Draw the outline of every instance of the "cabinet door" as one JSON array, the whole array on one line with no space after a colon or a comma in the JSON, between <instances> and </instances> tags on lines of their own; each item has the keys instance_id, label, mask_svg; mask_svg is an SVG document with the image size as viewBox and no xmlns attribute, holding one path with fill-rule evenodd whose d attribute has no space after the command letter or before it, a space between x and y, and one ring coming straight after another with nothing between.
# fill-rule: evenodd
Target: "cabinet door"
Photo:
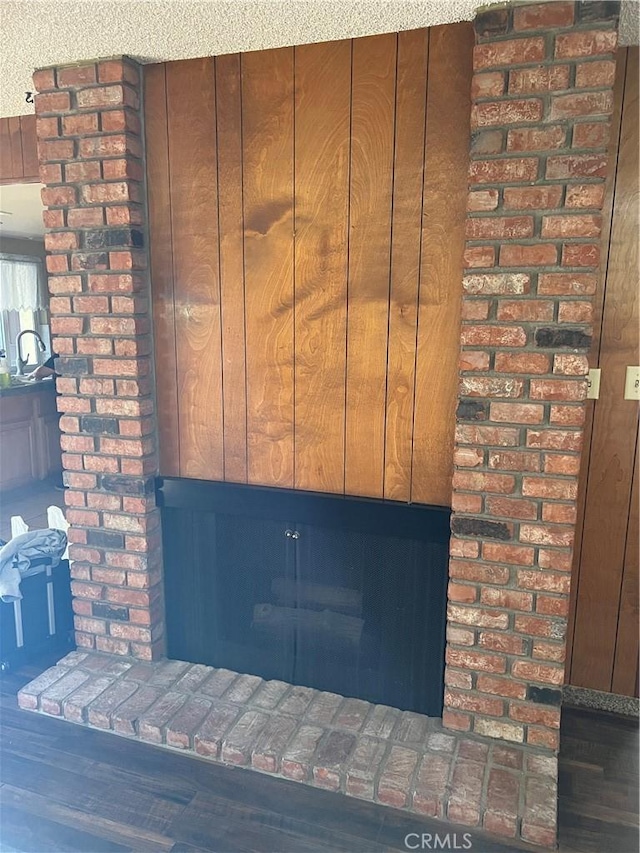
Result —
<instances>
[{"instance_id":1,"label":"cabinet door","mask_svg":"<svg viewBox=\"0 0 640 853\"><path fill-rule=\"evenodd\" d=\"M37 453L36 444L37 445L33 421L28 420L2 424L0 428L0 490L6 490L27 484L37 477L36 457Z\"/></svg>"}]
</instances>

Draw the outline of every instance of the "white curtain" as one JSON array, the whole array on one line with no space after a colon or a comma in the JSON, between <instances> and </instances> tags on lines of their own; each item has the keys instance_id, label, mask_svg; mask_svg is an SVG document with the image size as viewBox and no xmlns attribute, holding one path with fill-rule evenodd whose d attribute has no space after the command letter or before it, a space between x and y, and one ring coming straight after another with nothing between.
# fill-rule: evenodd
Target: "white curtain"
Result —
<instances>
[{"instance_id":1,"label":"white curtain","mask_svg":"<svg viewBox=\"0 0 640 853\"><path fill-rule=\"evenodd\" d=\"M1 258L0 263L0 311L17 310L29 310L36 311L46 307L40 284L40 263L35 261Z\"/></svg>"}]
</instances>

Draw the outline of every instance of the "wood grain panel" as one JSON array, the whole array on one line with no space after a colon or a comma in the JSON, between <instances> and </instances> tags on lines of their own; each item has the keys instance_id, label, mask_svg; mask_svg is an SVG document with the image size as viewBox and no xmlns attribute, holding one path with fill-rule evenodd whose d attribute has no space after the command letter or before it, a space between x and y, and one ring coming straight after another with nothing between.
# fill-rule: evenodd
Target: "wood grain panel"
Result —
<instances>
[{"instance_id":1,"label":"wood grain panel","mask_svg":"<svg viewBox=\"0 0 640 853\"><path fill-rule=\"evenodd\" d=\"M389 313L389 335L387 377L384 498L408 502L411 495L411 472L417 319L420 265L421 232L428 48L428 29L399 33L396 91L395 144L391 263L391 287Z\"/></svg>"},{"instance_id":2,"label":"wood grain panel","mask_svg":"<svg viewBox=\"0 0 640 853\"><path fill-rule=\"evenodd\" d=\"M248 479L250 483L292 487L294 482L293 397L293 122L293 48L243 54L242 64L244 238L247 366L247 433Z\"/></svg>"},{"instance_id":3,"label":"wood grain panel","mask_svg":"<svg viewBox=\"0 0 640 853\"><path fill-rule=\"evenodd\" d=\"M454 26L170 64L148 69L147 113L153 297L163 473L447 505L450 495L453 410L456 393L460 290L465 203L472 38L470 25Z\"/></svg>"},{"instance_id":4,"label":"wood grain panel","mask_svg":"<svg viewBox=\"0 0 640 853\"><path fill-rule=\"evenodd\" d=\"M345 385L346 357L347 252L349 193L351 41L338 41L295 48L295 194L295 488L341 493L344 486Z\"/></svg>"},{"instance_id":5,"label":"wood grain panel","mask_svg":"<svg viewBox=\"0 0 640 853\"><path fill-rule=\"evenodd\" d=\"M161 473L177 477L180 473L179 434L179 409L176 350L176 325L174 295L172 229L171 224L171 198L169 172L166 90L166 64L144 66L144 77L146 153L149 212L151 287L153 304L156 386L156 401L160 416L158 420L160 463Z\"/></svg>"},{"instance_id":6,"label":"wood grain panel","mask_svg":"<svg viewBox=\"0 0 640 853\"><path fill-rule=\"evenodd\" d=\"M611 690L626 535L629 513L638 405L623 398L626 365L639 364L637 331L640 318L637 276L628 273L638 269L638 205L639 201L637 145L638 135L638 52L630 51L627 65L622 120L601 342L600 365L602 372L600 397L595 406L585 513L580 578L577 598L571 678L573 684L603 690Z\"/></svg>"},{"instance_id":7,"label":"wood grain panel","mask_svg":"<svg viewBox=\"0 0 640 853\"><path fill-rule=\"evenodd\" d=\"M7 183L27 183L39 180L39 171L36 136L35 114L0 119L0 182Z\"/></svg>"},{"instance_id":8,"label":"wood grain panel","mask_svg":"<svg viewBox=\"0 0 640 853\"><path fill-rule=\"evenodd\" d=\"M20 123L20 117L15 116L8 118L8 127L12 174L17 177L24 178L24 171L22 151L22 137Z\"/></svg>"},{"instance_id":9,"label":"wood grain panel","mask_svg":"<svg viewBox=\"0 0 640 853\"><path fill-rule=\"evenodd\" d=\"M172 230L174 235L173 260L179 406L180 458L180 475L205 479L221 479L224 474L223 455L222 380L218 236L214 60L207 59L168 63L166 73Z\"/></svg>"},{"instance_id":10,"label":"wood grain panel","mask_svg":"<svg viewBox=\"0 0 640 853\"><path fill-rule=\"evenodd\" d=\"M616 74L613 92L614 107L611 119L611 130L608 150L609 166L605 186L605 196L602 214L603 223L601 245L600 281L593 299L593 331L592 342L588 357L590 368L597 368L599 363L606 277L610 244L611 228L618 160L618 153L622 114L622 104L625 84L628 49L624 48L617 51L616 60ZM569 618L568 622L567 639L566 673L570 679L573 655L577 593L579 586L582 543L588 474L593 428L593 420L595 401L587 400L584 430L584 437L578 487L577 518L573 559Z\"/></svg>"},{"instance_id":11,"label":"wood grain panel","mask_svg":"<svg viewBox=\"0 0 640 853\"><path fill-rule=\"evenodd\" d=\"M450 505L454 422L457 388L462 273L469 138L471 61L474 37L471 24L452 25L430 28L421 269L414 420L412 501L442 505Z\"/></svg>"},{"instance_id":12,"label":"wood grain panel","mask_svg":"<svg viewBox=\"0 0 640 853\"><path fill-rule=\"evenodd\" d=\"M247 427L245 349L245 319L242 176L242 120L240 54L216 57L216 115L218 138L218 185L221 311L222 328L224 472L225 481L247 482Z\"/></svg>"},{"instance_id":13,"label":"wood grain panel","mask_svg":"<svg viewBox=\"0 0 640 853\"><path fill-rule=\"evenodd\" d=\"M620 600L612 684L612 692L630 696L638 696L638 676L639 642L638 626L640 613L639 602L640 594L639 571L640 556L639 552L640 528L639 462L638 445L636 440L636 455L633 473L633 481L631 495Z\"/></svg>"},{"instance_id":14,"label":"wood grain panel","mask_svg":"<svg viewBox=\"0 0 640 853\"><path fill-rule=\"evenodd\" d=\"M0 180L6 181L15 179L16 177L13 173L13 162L11 148L11 137L9 127L9 118L0 118ZM22 173L17 177L22 177Z\"/></svg>"},{"instance_id":15,"label":"wood grain panel","mask_svg":"<svg viewBox=\"0 0 640 853\"><path fill-rule=\"evenodd\" d=\"M35 114L25 115L20 117L20 122L22 149L22 155L23 177L26 179L39 180L39 165L37 147L36 122Z\"/></svg>"},{"instance_id":16,"label":"wood grain panel","mask_svg":"<svg viewBox=\"0 0 640 853\"><path fill-rule=\"evenodd\" d=\"M347 374L345 452L345 493L350 494L383 497L387 350L388 334L391 209L393 188L393 164L397 36L389 34L353 40L349 263L347 331Z\"/></svg>"}]
</instances>

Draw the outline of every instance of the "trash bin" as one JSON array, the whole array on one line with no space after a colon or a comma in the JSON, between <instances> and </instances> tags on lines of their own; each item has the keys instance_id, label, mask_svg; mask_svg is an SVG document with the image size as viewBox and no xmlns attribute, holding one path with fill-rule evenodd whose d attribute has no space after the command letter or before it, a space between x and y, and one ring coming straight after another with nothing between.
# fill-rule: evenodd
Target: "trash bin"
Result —
<instances>
[{"instance_id":1,"label":"trash bin","mask_svg":"<svg viewBox=\"0 0 640 853\"><path fill-rule=\"evenodd\" d=\"M19 592L14 589L0 601L0 671L5 671L35 659L47 651L66 651L73 643L73 618L69 561L60 558L66 547L66 536L59 531L32 531L32 533L16 537L8 543L0 542L0 573L8 567L14 577L16 566L19 571ZM45 555L38 556L38 534L45 534L40 541L46 541L46 533L55 533L58 537L49 537L49 543L54 542L54 546L44 549ZM6 593L8 586L0 584L0 588ZM20 549L20 542L25 542L25 548Z\"/></svg>"}]
</instances>

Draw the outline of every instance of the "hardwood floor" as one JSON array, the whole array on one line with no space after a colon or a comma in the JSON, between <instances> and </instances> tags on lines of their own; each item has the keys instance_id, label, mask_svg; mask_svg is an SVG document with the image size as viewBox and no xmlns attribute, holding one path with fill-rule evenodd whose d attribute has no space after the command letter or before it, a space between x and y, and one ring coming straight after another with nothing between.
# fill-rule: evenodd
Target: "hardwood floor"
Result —
<instances>
[{"instance_id":1,"label":"hardwood floor","mask_svg":"<svg viewBox=\"0 0 640 853\"><path fill-rule=\"evenodd\" d=\"M457 833L460 846L464 829L240 769L223 767L16 709L15 694L20 686L53 661L43 661L43 666L3 675L0 681L0 791L1 811L0 851L78 851L88 853L103 851L183 851L310 853L333 851L380 853L407 850L403 839L410 833ZM570 710L564 716L561 786L561 851L577 853L630 853L637 850L638 728L633 722L606 715ZM503 853L530 848L494 843L475 831L471 835L474 853Z\"/></svg>"},{"instance_id":2,"label":"hardwood floor","mask_svg":"<svg viewBox=\"0 0 640 853\"><path fill-rule=\"evenodd\" d=\"M563 712L562 721L559 788L560 802L560 850L564 853L633 853L638 850L639 739L637 721L611 714L580 709L568 709Z\"/></svg>"}]
</instances>

